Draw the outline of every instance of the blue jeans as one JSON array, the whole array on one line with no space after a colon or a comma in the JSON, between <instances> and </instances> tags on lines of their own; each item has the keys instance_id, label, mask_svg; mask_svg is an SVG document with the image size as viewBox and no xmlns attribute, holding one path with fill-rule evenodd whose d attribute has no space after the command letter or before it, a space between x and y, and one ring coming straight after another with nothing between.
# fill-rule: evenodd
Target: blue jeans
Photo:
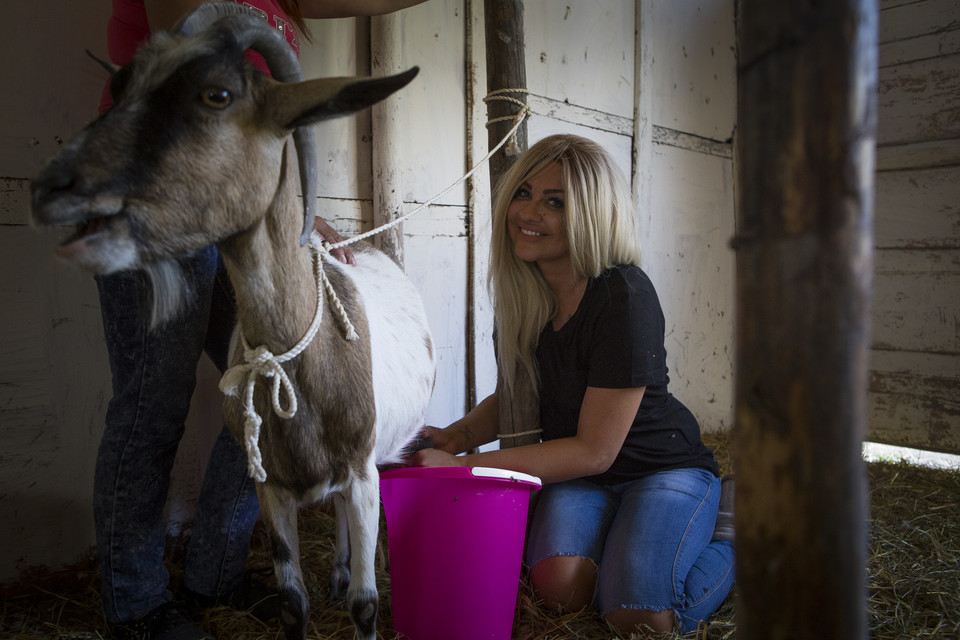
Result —
<instances>
[{"instance_id":1,"label":"blue jeans","mask_svg":"<svg viewBox=\"0 0 960 640\"><path fill-rule=\"evenodd\" d=\"M693 630L723 603L734 583L734 549L729 541L711 540L716 521L720 492L720 481L710 472L700 469L681 469L660 472L645 478L613 486L603 486L581 479L544 486L534 512L527 544L526 559L528 567L551 556L578 556L590 559L599 567L594 604L603 614L622 608L656 611L673 610L676 614L680 632Z\"/></svg>"},{"instance_id":2,"label":"blue jeans","mask_svg":"<svg viewBox=\"0 0 960 640\"><path fill-rule=\"evenodd\" d=\"M149 282L141 271L128 271L97 278L114 392L106 413L106 427L99 447L94 484L94 512L98 552L102 570L102 595L105 616L110 623L129 623L172 599L163 560L166 535L163 513L170 482L170 474L194 389L197 361L204 350L221 371L225 368L235 313L232 289L215 248L210 247L181 262L193 296L178 317L152 332L148 330ZM216 441L204 475L185 565L185 587L200 595L217 599L239 586L243 578L251 533L259 512L254 483L246 474L246 454L225 427Z\"/></svg>"}]
</instances>

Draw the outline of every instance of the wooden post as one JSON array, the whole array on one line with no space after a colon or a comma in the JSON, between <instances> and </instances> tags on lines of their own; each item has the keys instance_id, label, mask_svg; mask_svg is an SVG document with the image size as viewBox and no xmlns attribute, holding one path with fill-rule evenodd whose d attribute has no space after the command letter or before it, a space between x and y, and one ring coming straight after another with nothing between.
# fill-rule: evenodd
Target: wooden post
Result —
<instances>
[{"instance_id":1,"label":"wooden post","mask_svg":"<svg viewBox=\"0 0 960 640\"><path fill-rule=\"evenodd\" d=\"M487 77L487 93L503 89L526 89L523 26L523 0L484 0ZM495 188L499 179L514 160L506 145L491 158L489 168L491 185ZM488 103L488 121L517 113L519 107L508 102L495 100ZM489 148L495 147L514 124L510 119L488 125ZM521 152L527 148L526 126L525 122L517 131L517 146ZM523 93L510 96L526 103Z\"/></svg>"},{"instance_id":2,"label":"wooden post","mask_svg":"<svg viewBox=\"0 0 960 640\"><path fill-rule=\"evenodd\" d=\"M738 229L736 240L738 327L734 464L737 477L736 513L738 604L738 637L748 640L833 638L848 640L866 638L866 482L860 447L866 430L872 263L872 201L876 108L878 11L874 0L834 0L830 2L778 3L762 0L739 0Z\"/></svg>"},{"instance_id":3,"label":"wooden post","mask_svg":"<svg viewBox=\"0 0 960 640\"><path fill-rule=\"evenodd\" d=\"M523 0L484 0L486 57L487 67L487 93L503 89L526 89L523 29ZM498 377L500 417L500 432L506 434L528 432L539 425L539 409L534 385L522 372L515 376L514 391L512 395L501 382L502 372ZM515 159L515 155L527 148L526 122L516 131L516 145L506 145L491 157L489 164L490 183L495 190L499 180ZM493 100L488 102L488 123L497 118L513 115L519 111L519 106L505 101ZM514 122L508 119L488 124L488 148L494 148L513 126ZM505 448L538 442L539 436L531 434L521 437L500 439L500 447ZM524 94L518 92L509 96L526 103Z\"/></svg>"},{"instance_id":4,"label":"wooden post","mask_svg":"<svg viewBox=\"0 0 960 640\"><path fill-rule=\"evenodd\" d=\"M403 215L403 188L399 136L401 128L400 107L403 92L398 92L371 107L373 172L373 223L375 228L388 223ZM401 72L402 43L399 14L393 13L371 18L371 69L374 76L385 76ZM373 236L374 245L393 258L397 264L403 266L403 243L402 224Z\"/></svg>"}]
</instances>

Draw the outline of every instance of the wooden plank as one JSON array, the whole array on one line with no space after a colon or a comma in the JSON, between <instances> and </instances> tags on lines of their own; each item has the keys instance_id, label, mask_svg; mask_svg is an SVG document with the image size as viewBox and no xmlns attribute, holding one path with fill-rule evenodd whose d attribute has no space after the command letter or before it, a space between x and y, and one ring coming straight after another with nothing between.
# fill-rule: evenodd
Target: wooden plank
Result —
<instances>
[{"instance_id":1,"label":"wooden plank","mask_svg":"<svg viewBox=\"0 0 960 640\"><path fill-rule=\"evenodd\" d=\"M736 423L733 446L737 488L737 638L867 638L868 630L865 600L867 498L860 446L866 430L866 396L872 254L873 150L875 143L875 108L877 6L873 0L840 0L822 3L773 3L762 0L741 0L738 4L739 77L738 164Z\"/></svg>"},{"instance_id":2,"label":"wooden plank","mask_svg":"<svg viewBox=\"0 0 960 640\"><path fill-rule=\"evenodd\" d=\"M532 93L527 96L528 105L532 112L534 117L544 117L571 123L620 135L632 135L633 119L585 107L559 99L547 97Z\"/></svg>"},{"instance_id":3,"label":"wooden plank","mask_svg":"<svg viewBox=\"0 0 960 640\"><path fill-rule=\"evenodd\" d=\"M870 440L881 443L914 448L960 454L960 403L955 396L939 399L931 394L935 388L950 384L956 389L960 379L932 379L926 376L917 378L897 376L882 376L876 374L872 377L885 386L909 385L921 387L921 393L907 394L896 391L869 394Z\"/></svg>"},{"instance_id":4,"label":"wooden plank","mask_svg":"<svg viewBox=\"0 0 960 640\"><path fill-rule=\"evenodd\" d=\"M950 248L960 246L960 166L925 169L880 172L876 177L875 239L878 248Z\"/></svg>"},{"instance_id":5,"label":"wooden plank","mask_svg":"<svg viewBox=\"0 0 960 640\"><path fill-rule=\"evenodd\" d=\"M30 209L30 203L29 180L21 178L0 178L0 225L24 225L29 223Z\"/></svg>"},{"instance_id":6,"label":"wooden plank","mask_svg":"<svg viewBox=\"0 0 960 640\"><path fill-rule=\"evenodd\" d=\"M868 437L872 441L895 445L960 453L960 403L956 391L960 386L960 355L874 350L871 354L871 365L869 404L870 426Z\"/></svg>"},{"instance_id":7,"label":"wooden plank","mask_svg":"<svg viewBox=\"0 0 960 640\"><path fill-rule=\"evenodd\" d=\"M936 140L912 143L878 146L877 151L876 168L878 172L911 169L925 169L955 165L960 165L960 141L953 139L948 140Z\"/></svg>"},{"instance_id":8,"label":"wooden plank","mask_svg":"<svg viewBox=\"0 0 960 640\"><path fill-rule=\"evenodd\" d=\"M879 65L881 69L899 64L952 54L960 52L960 29L916 37L906 40L896 40L882 45L879 50Z\"/></svg>"},{"instance_id":9,"label":"wooden plank","mask_svg":"<svg viewBox=\"0 0 960 640\"><path fill-rule=\"evenodd\" d=\"M314 126L318 142L318 191L321 195L337 198L372 199L371 111L365 110L352 116L324 121ZM370 71L369 22L352 18L335 20L309 20L308 25L313 35L312 42L301 42L301 65L305 78L333 77L349 75L368 75Z\"/></svg>"},{"instance_id":10,"label":"wooden plank","mask_svg":"<svg viewBox=\"0 0 960 640\"><path fill-rule=\"evenodd\" d=\"M534 94L528 94L528 105L532 112L532 118L543 117L592 129L624 136L633 135L634 120L630 118L626 118ZM726 158L732 158L732 140L719 141L653 124L651 131L652 143L670 146Z\"/></svg>"},{"instance_id":11,"label":"wooden plank","mask_svg":"<svg viewBox=\"0 0 960 640\"><path fill-rule=\"evenodd\" d=\"M403 37L402 67L420 66L420 73L403 91L405 123L401 136L403 183L404 187L403 200L407 202L423 202L442 192L466 172L466 108L465 13L462 0L445 0L441 2L426 2L399 12ZM467 200L465 185L445 194L437 203L464 206Z\"/></svg>"},{"instance_id":12,"label":"wooden plank","mask_svg":"<svg viewBox=\"0 0 960 640\"><path fill-rule=\"evenodd\" d=\"M667 322L666 344L672 391L694 414L705 431L725 430L733 426L733 383L735 295L735 257L728 244L735 232L733 164L731 160L674 147L654 145L650 169L655 178L651 187L651 206L640 211L640 231L644 267L657 289Z\"/></svg>"},{"instance_id":13,"label":"wooden plank","mask_svg":"<svg viewBox=\"0 0 960 640\"><path fill-rule=\"evenodd\" d=\"M679 131L674 130L663 127L655 126L653 130L653 144L669 146L726 159L732 159L733 150L732 145L732 139L722 142Z\"/></svg>"},{"instance_id":14,"label":"wooden plank","mask_svg":"<svg viewBox=\"0 0 960 640\"><path fill-rule=\"evenodd\" d=\"M654 98L652 124L722 142L732 137L736 121L737 100L736 83L731 80L736 72L736 38L734 0L686 0L682 2L651 2L648 7L655 27L652 31L651 49L654 56L652 75Z\"/></svg>"},{"instance_id":15,"label":"wooden plank","mask_svg":"<svg viewBox=\"0 0 960 640\"><path fill-rule=\"evenodd\" d=\"M58 263L51 252L60 234L54 231L39 232L24 226L3 227L0 237L0 296L4 301L4 313L0 315L0 435L3 446L0 470L0 539L10 541L0 549L0 581L15 578L17 571L27 566L74 561L94 543L90 505L94 462L110 387L95 287L91 276Z\"/></svg>"},{"instance_id":16,"label":"wooden plank","mask_svg":"<svg viewBox=\"0 0 960 640\"><path fill-rule=\"evenodd\" d=\"M900 263L892 268L880 268L875 272L873 315L873 347L878 349L960 354L960 288L960 250L916 252L888 250L876 253L878 261ZM926 254L931 254L944 263L937 270L930 268ZM889 254L908 254L894 258Z\"/></svg>"},{"instance_id":17,"label":"wooden plank","mask_svg":"<svg viewBox=\"0 0 960 640\"><path fill-rule=\"evenodd\" d=\"M960 29L960 4L953 0L922 0L896 6L884 6L880 19L879 40L881 44L947 31Z\"/></svg>"},{"instance_id":18,"label":"wooden plank","mask_svg":"<svg viewBox=\"0 0 960 640\"><path fill-rule=\"evenodd\" d=\"M37 0L19 18L0 21L0 39L6 52L16 52L18 62L0 69L0 86L4 87L4 98L0 103L0 176L22 178L32 177L47 159L96 115L101 95L107 79L106 71L84 53L86 48L107 59L105 29L110 12L110 3L85 0L63 3L52 0Z\"/></svg>"},{"instance_id":19,"label":"wooden plank","mask_svg":"<svg viewBox=\"0 0 960 640\"><path fill-rule=\"evenodd\" d=\"M606 0L600 3L568 2L560 5L552 0L524 0L525 47L527 52L526 73L529 91L598 111L632 119L634 106L633 88L634 78L634 0Z\"/></svg>"},{"instance_id":20,"label":"wooden plank","mask_svg":"<svg viewBox=\"0 0 960 640\"><path fill-rule=\"evenodd\" d=\"M374 225L378 227L387 225L403 215L403 188L402 173L401 132L406 126L403 109L403 91L388 97L371 107L373 176L373 205ZM402 37L400 18L396 13L371 18L371 75L384 76L397 74L403 71L401 59ZM373 244L402 266L404 258L402 224L386 228L372 238Z\"/></svg>"},{"instance_id":21,"label":"wooden plank","mask_svg":"<svg viewBox=\"0 0 960 640\"><path fill-rule=\"evenodd\" d=\"M914 142L941 139L960 138L960 54L953 54L887 67L881 70L878 86L878 144Z\"/></svg>"},{"instance_id":22,"label":"wooden plank","mask_svg":"<svg viewBox=\"0 0 960 640\"><path fill-rule=\"evenodd\" d=\"M497 369L493 340L493 311L486 287L489 268L489 250L492 231L491 198L489 171L480 169L467 182L468 197L467 214L468 241L467 306L466 403L462 410L465 414L496 389ZM481 98L486 94L486 68L484 30L485 19L482 2L478 0L467 0L466 5L467 34L466 38L467 66L465 94L467 99L467 164L472 168L487 154L486 107Z\"/></svg>"},{"instance_id":23,"label":"wooden plank","mask_svg":"<svg viewBox=\"0 0 960 640\"><path fill-rule=\"evenodd\" d=\"M466 357L466 334L463 327L466 305L466 250L467 238L462 236L411 235L407 233L405 237L406 254L405 269L423 298L428 320L436 346L437 366L437 382L426 415L427 424L444 426L463 416L466 399L465 373ZM441 210L452 213L452 208L442 206ZM405 231L410 232L410 224Z\"/></svg>"}]
</instances>

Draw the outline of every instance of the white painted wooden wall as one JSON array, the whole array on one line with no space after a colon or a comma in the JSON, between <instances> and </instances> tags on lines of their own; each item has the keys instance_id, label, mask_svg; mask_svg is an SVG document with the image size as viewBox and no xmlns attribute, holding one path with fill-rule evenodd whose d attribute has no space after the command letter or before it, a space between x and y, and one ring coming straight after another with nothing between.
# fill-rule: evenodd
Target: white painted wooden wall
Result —
<instances>
[{"instance_id":1,"label":"white painted wooden wall","mask_svg":"<svg viewBox=\"0 0 960 640\"><path fill-rule=\"evenodd\" d=\"M552 132L572 131L604 143L635 183L640 209L644 265L658 289L668 322L667 348L673 392L692 408L706 430L729 428L732 414L733 309L734 261L727 244L734 228L731 146L735 116L734 0L575 1L527 0L525 8L527 74L534 117L528 122L531 142ZM82 53L87 48L105 55L106 0L34 0L19 19L0 24L0 39L12 63L2 67L3 100L0 104L0 334L0 582L14 577L22 567L70 563L92 546L91 487L95 455L110 389L97 296L92 278L55 262L50 251L59 234L39 233L28 227L28 180L47 157L94 115L104 73ZM483 0L430 0L399 15L403 66L420 65L420 76L402 93L401 178L407 211L446 188L486 153ZM485 287L489 229L488 179L484 168L468 188L457 187L404 226L406 268L423 294L438 347L440 374L427 420L442 426L463 414L472 398L482 398L494 388L495 372L490 336L492 323ZM320 212L347 236L369 228L372 219L370 115L320 124ZM170 528L175 533L189 520L206 454L220 421L216 370L204 359L172 490ZM365 74L371 65L368 19L311 22L315 42L302 48L306 76Z\"/></svg>"},{"instance_id":2,"label":"white painted wooden wall","mask_svg":"<svg viewBox=\"0 0 960 640\"><path fill-rule=\"evenodd\" d=\"M875 242L876 256L872 368L870 384L870 439L885 443L960 453L960 4L954 0L882 0L880 18Z\"/></svg>"}]
</instances>

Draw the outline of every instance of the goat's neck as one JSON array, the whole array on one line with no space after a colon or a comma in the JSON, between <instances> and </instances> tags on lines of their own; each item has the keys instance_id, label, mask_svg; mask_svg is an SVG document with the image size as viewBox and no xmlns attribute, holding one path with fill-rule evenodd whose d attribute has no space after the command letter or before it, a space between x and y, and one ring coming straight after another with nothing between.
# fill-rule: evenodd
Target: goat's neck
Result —
<instances>
[{"instance_id":1,"label":"goat's neck","mask_svg":"<svg viewBox=\"0 0 960 640\"><path fill-rule=\"evenodd\" d=\"M300 246L299 240L303 222L302 203L297 196L295 174L286 170L292 164L287 161L276 193L269 210L254 226L221 243L219 247L235 291L238 317L244 336L252 347L265 346L273 353L280 354L291 348L303 337L313 320L316 309L317 291L312 253L307 246Z\"/></svg>"}]
</instances>

